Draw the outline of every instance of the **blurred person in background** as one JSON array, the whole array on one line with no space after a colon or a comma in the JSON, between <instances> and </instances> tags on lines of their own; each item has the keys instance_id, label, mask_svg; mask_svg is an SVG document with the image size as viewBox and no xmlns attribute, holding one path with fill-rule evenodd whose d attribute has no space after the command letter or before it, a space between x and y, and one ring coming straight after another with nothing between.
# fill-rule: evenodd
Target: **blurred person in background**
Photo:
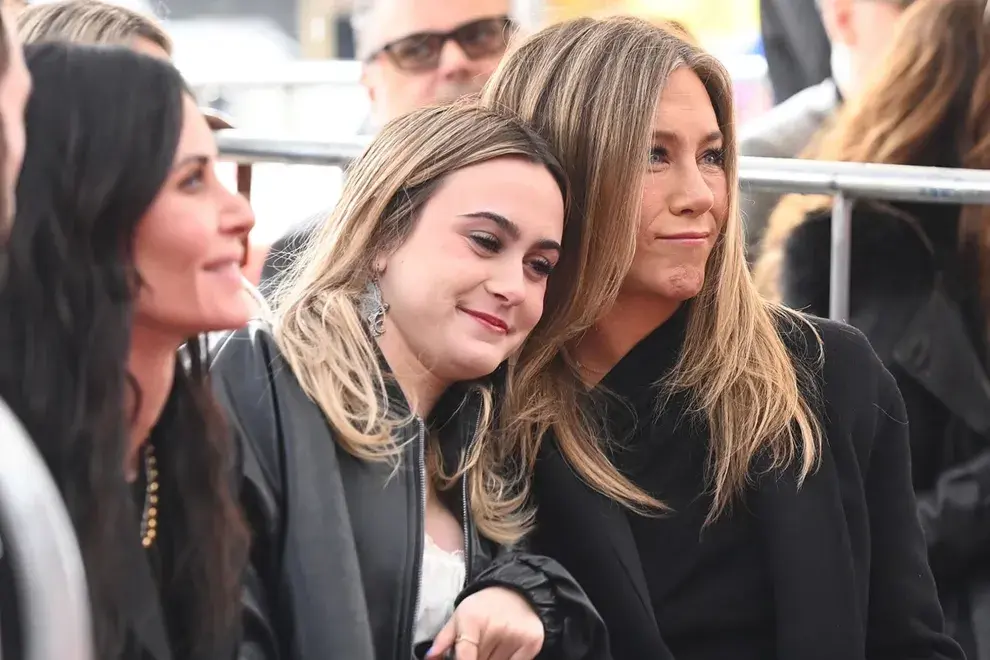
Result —
<instances>
[{"instance_id":1,"label":"blurred person in background","mask_svg":"<svg viewBox=\"0 0 990 660\"><path fill-rule=\"evenodd\" d=\"M830 67L831 75L820 83L806 88L743 127L740 134L740 155L779 158L793 158L804 152L815 136L833 117L843 100L851 100L857 96L864 82L875 69L892 42L897 21L903 12L914 0L817 0L822 19L831 44ZM770 215L781 197L773 193L746 192L741 202L741 210L745 219L750 256L754 258Z\"/></svg>"},{"instance_id":2,"label":"blurred person in background","mask_svg":"<svg viewBox=\"0 0 990 660\"><path fill-rule=\"evenodd\" d=\"M817 5L820 0L760 0L760 20L761 34L775 105L783 102L798 92L821 82L830 75L829 63L830 45Z\"/></svg>"},{"instance_id":3,"label":"blurred person in background","mask_svg":"<svg viewBox=\"0 0 990 660\"><path fill-rule=\"evenodd\" d=\"M514 28L510 17L511 3L507 0L357 0L352 11L352 22L355 34L357 54L363 65L362 82L368 92L372 108L372 130L397 117L418 108L438 103L446 103L479 91L500 61Z\"/></svg>"},{"instance_id":4,"label":"blurred person in background","mask_svg":"<svg viewBox=\"0 0 990 660\"><path fill-rule=\"evenodd\" d=\"M35 84L27 111L27 145L0 296L0 394L27 429L59 487L75 527L85 565L94 625L95 657L104 660L209 660L232 657L240 618L240 591L248 539L233 490L233 464L228 434L207 382L200 333L240 327L250 318L254 306L240 275L245 237L255 222L245 199L228 191L214 176L215 140L179 73L168 63L127 49L48 43L27 47L27 63Z\"/></svg>"},{"instance_id":5,"label":"blurred person in background","mask_svg":"<svg viewBox=\"0 0 990 660\"><path fill-rule=\"evenodd\" d=\"M515 29L509 0L355 0L352 12L357 54L363 65L361 80L371 100L371 116L364 132L374 132L385 123L403 114L424 106L449 102L479 91L497 66ZM292 265L296 252L307 242L315 226L327 217L328 211L321 212L288 229L284 237L274 242L267 257L261 276L263 290L270 291L275 278Z\"/></svg>"},{"instance_id":6,"label":"blurred person in background","mask_svg":"<svg viewBox=\"0 0 990 660\"><path fill-rule=\"evenodd\" d=\"M4 6L0 6L0 124L2 128L0 132L0 187L0 287L2 287L5 267L7 239L12 225L15 206L15 191L23 160L26 139L24 115L32 84L9 10ZM18 594L18 585L3 539L17 530L5 530L0 524L0 657L16 660L22 659L22 636L26 626L20 615L21 609Z\"/></svg>"},{"instance_id":7,"label":"blurred person in background","mask_svg":"<svg viewBox=\"0 0 990 660\"><path fill-rule=\"evenodd\" d=\"M858 200L853 210L850 285L850 323L862 330L897 380L907 406L913 464L913 480L927 537L929 560L938 584L950 632L964 645L971 660L990 660L990 441L990 379L988 375L988 342L990 313L990 207ZM904 16L893 50L878 62L877 76L847 103L810 155L835 161L990 169L990 24L986 0L918 0ZM831 197L787 195L772 216L764 248L755 273L764 292L792 307L823 316L828 314L830 286Z\"/></svg>"},{"instance_id":8,"label":"blurred person in background","mask_svg":"<svg viewBox=\"0 0 990 660\"><path fill-rule=\"evenodd\" d=\"M58 0L54 2L30 5L17 13L18 31L23 42L29 44L50 41L60 41L96 45L118 45L128 47L142 53L167 60L171 58L172 48L171 39L153 18L115 4L98 0Z\"/></svg>"},{"instance_id":9,"label":"blurred person in background","mask_svg":"<svg viewBox=\"0 0 990 660\"><path fill-rule=\"evenodd\" d=\"M643 20L572 20L545 29L511 49L482 94L483 104L520 113L549 138L568 174L576 205L585 213L591 239L630 254L614 305L606 307L545 366L544 385L552 400L530 401L512 391L504 404L515 421L504 437L535 469L530 497L537 511L530 547L559 561L580 583L605 621L615 660L963 660L960 648L946 635L914 500L904 406L895 383L860 332L838 323L802 315L760 297L749 275L738 208L738 159L731 79L717 59ZM601 469L588 455L609 459L621 477ZM601 208L616 197L624 206Z\"/></svg>"}]
</instances>

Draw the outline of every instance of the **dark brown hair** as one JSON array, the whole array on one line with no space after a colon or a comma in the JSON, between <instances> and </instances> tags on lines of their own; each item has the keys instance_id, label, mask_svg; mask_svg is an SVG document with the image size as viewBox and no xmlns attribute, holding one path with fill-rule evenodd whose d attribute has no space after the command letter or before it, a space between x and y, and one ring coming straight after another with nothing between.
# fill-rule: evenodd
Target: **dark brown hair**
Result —
<instances>
[{"instance_id":1,"label":"dark brown hair","mask_svg":"<svg viewBox=\"0 0 990 660\"><path fill-rule=\"evenodd\" d=\"M135 297L142 284L132 251L136 228L168 178L180 139L187 90L179 73L169 63L122 48L103 48L51 42L24 49L35 87L26 111L27 149L19 182L17 218L10 235L5 286L0 289L0 393L26 427L58 484L75 526L85 564L94 623L97 659L119 660L126 636L128 573L121 570L123 543L139 543L131 490L122 472L130 427L124 402L141 394L128 371ZM169 569L160 589L174 658L208 660L227 656L240 613L239 595L248 539L233 490L230 440L210 392L203 343L195 336L188 341L176 363L170 397L153 431L160 476L162 533L158 545ZM124 530L134 530L133 540L122 536Z\"/></svg>"}]
</instances>

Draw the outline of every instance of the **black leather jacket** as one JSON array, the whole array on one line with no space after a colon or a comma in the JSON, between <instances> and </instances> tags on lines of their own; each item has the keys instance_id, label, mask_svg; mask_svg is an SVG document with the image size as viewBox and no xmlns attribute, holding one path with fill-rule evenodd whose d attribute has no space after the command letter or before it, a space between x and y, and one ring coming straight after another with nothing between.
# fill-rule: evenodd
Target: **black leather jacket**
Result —
<instances>
[{"instance_id":1,"label":"black leather jacket","mask_svg":"<svg viewBox=\"0 0 990 660\"><path fill-rule=\"evenodd\" d=\"M427 424L418 418L401 430L404 451L399 466L358 460L338 446L322 412L304 393L278 350L266 325L257 324L232 334L218 346L212 370L215 388L239 440L243 467L242 500L253 534L251 569L245 594L245 638L240 657L288 660L343 659L409 660L415 656L412 635L417 606L424 538L425 472L424 450L426 426L437 432L444 461L455 460L473 439L478 419L478 404L461 390L448 392ZM480 535L471 520L467 494L462 487L443 494L452 511L460 512L464 528L467 583L457 602L488 586L506 586L525 596L545 625L545 643L540 657L564 660L608 658L605 625L574 579L554 560L499 546ZM400 412L405 403L396 387L388 404Z\"/></svg>"}]
</instances>

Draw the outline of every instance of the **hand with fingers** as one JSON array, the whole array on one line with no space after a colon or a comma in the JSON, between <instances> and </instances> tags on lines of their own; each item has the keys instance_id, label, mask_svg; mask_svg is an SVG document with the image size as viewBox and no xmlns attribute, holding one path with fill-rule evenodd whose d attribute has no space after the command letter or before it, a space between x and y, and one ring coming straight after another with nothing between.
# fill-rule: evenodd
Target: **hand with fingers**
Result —
<instances>
[{"instance_id":1,"label":"hand with fingers","mask_svg":"<svg viewBox=\"0 0 990 660\"><path fill-rule=\"evenodd\" d=\"M436 637L426 659L433 660L452 658L459 660L533 660L541 651L544 640L544 630L543 623L529 604L522 596L513 590L500 587L488 587L464 599L456 609L451 619Z\"/></svg>"}]
</instances>

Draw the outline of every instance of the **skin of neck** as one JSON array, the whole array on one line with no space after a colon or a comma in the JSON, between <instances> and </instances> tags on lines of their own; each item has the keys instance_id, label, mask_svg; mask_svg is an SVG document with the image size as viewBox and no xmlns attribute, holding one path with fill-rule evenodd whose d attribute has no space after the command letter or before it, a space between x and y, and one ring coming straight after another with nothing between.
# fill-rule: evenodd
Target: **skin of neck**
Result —
<instances>
[{"instance_id":1,"label":"skin of neck","mask_svg":"<svg viewBox=\"0 0 990 660\"><path fill-rule=\"evenodd\" d=\"M141 450L158 422L173 386L178 347L184 342L170 334L136 324L132 334L132 339L128 362L128 371L140 390L140 400L136 402L128 389L128 410L131 420L128 450L125 459L125 473L129 481L137 477ZM137 402L141 406L135 410Z\"/></svg>"},{"instance_id":2,"label":"skin of neck","mask_svg":"<svg viewBox=\"0 0 990 660\"><path fill-rule=\"evenodd\" d=\"M393 326L386 329L385 333L378 339L378 346L390 368L395 379L406 398L413 413L423 418L427 418L437 402L451 383L438 377L419 361L412 350Z\"/></svg>"},{"instance_id":3,"label":"skin of neck","mask_svg":"<svg viewBox=\"0 0 990 660\"><path fill-rule=\"evenodd\" d=\"M625 292L620 294L615 304L583 336L576 347L575 355L580 366L581 377L587 386L592 387L598 384L604 377L632 348L669 319L680 308L681 301L657 297L654 293Z\"/></svg>"}]
</instances>

